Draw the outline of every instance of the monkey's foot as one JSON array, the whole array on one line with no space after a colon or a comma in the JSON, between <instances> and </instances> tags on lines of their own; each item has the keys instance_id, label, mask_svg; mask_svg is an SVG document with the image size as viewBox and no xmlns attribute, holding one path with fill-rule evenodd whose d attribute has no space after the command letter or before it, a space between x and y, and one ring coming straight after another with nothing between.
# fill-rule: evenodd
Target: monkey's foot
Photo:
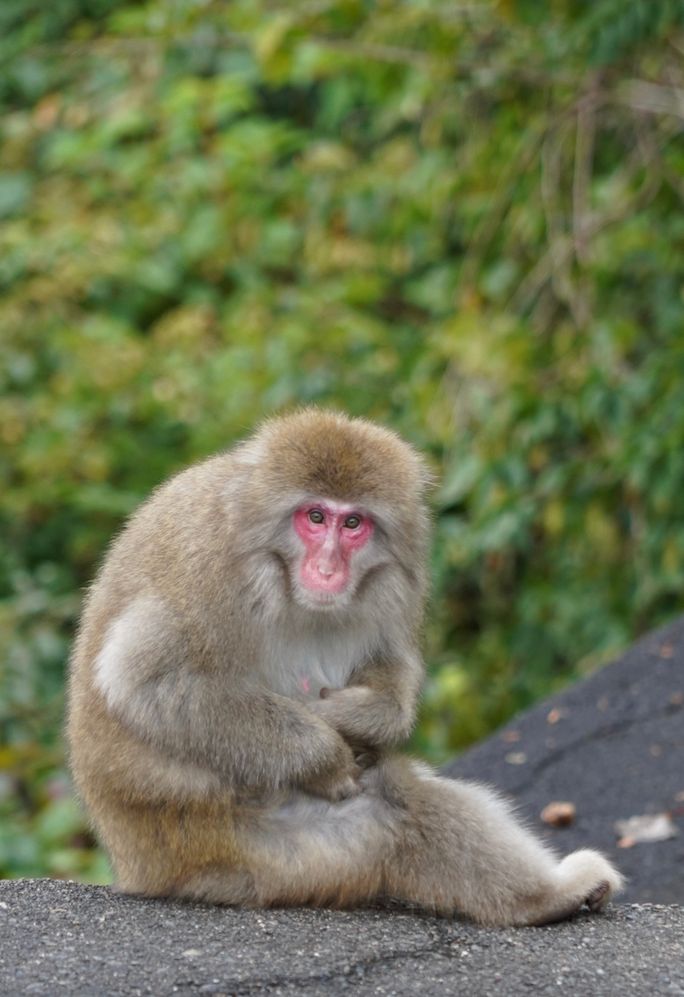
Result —
<instances>
[{"instance_id":1,"label":"monkey's foot","mask_svg":"<svg viewBox=\"0 0 684 997\"><path fill-rule=\"evenodd\" d=\"M588 848L570 854L561 861L559 869L561 876L561 891L565 893L569 901L568 908L570 912L576 912L584 908L592 912L597 912L603 909L614 894L620 890L623 884L623 879L619 872L600 854Z\"/></svg>"},{"instance_id":2,"label":"monkey's foot","mask_svg":"<svg viewBox=\"0 0 684 997\"><path fill-rule=\"evenodd\" d=\"M606 905L610 899L612 892L610 884L606 879L597 885L585 898L583 906L587 906L590 911L595 912L602 910Z\"/></svg>"},{"instance_id":3,"label":"monkey's foot","mask_svg":"<svg viewBox=\"0 0 684 997\"><path fill-rule=\"evenodd\" d=\"M532 911L529 919L517 923L545 924L571 918L583 910L594 913L603 910L614 894L620 890L623 884L623 879L619 872L600 854L592 850L584 849L566 856L559 864L555 889L544 905L545 910Z\"/></svg>"}]
</instances>

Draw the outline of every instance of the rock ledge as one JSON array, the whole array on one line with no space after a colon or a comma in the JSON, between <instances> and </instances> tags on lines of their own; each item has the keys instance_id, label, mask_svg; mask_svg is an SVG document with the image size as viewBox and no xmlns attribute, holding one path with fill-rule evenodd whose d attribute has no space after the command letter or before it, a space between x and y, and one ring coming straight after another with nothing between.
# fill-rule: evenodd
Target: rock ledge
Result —
<instances>
[{"instance_id":1,"label":"rock ledge","mask_svg":"<svg viewBox=\"0 0 684 997\"><path fill-rule=\"evenodd\" d=\"M591 997L684 995L684 907L660 905L614 906L601 916L581 915L567 923L541 928L489 930L456 920L449 921L406 910L368 910L352 912L309 910L244 911L121 897L107 888L50 880L0 881L0 994L87 997L142 995L233 995L276 994L433 995L555 994L567 990Z\"/></svg>"}]
</instances>

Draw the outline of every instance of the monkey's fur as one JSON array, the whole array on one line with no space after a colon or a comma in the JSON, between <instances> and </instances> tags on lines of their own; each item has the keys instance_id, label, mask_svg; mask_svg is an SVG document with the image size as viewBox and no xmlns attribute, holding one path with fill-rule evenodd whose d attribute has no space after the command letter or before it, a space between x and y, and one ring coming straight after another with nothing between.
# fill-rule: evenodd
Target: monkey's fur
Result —
<instances>
[{"instance_id":1,"label":"monkey's fur","mask_svg":"<svg viewBox=\"0 0 684 997\"><path fill-rule=\"evenodd\" d=\"M561 860L516 822L505 803L485 787L437 777L425 766L393 753L412 728L423 668L417 640L423 611L428 520L423 498L429 476L421 458L392 432L334 413L310 409L265 423L248 442L178 474L155 492L116 539L89 594L71 664L68 734L75 782L113 864L119 889L130 893L194 898L218 903L252 905L308 904L347 907L390 896L442 913L459 912L488 925L535 924L565 918L585 904L598 910L621 885L621 877L599 853L584 849ZM328 501L357 508L373 527L371 540L349 558L349 581L334 598L308 594L297 573L303 547L291 523L298 506ZM321 530L317 509L305 529ZM342 524L351 536L359 515ZM334 572L319 566L325 586Z\"/></svg>"}]
</instances>

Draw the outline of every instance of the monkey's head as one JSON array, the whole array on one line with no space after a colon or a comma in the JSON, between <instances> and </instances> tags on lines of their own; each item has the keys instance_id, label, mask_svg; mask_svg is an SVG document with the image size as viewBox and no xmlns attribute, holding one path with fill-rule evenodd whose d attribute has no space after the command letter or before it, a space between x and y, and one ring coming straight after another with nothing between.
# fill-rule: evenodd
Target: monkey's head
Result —
<instances>
[{"instance_id":1,"label":"monkey's head","mask_svg":"<svg viewBox=\"0 0 684 997\"><path fill-rule=\"evenodd\" d=\"M423 564L428 525L424 496L431 476L422 458L396 434L362 419L351 419L339 413L309 408L264 424L258 433L237 452L249 471L248 499L263 511L262 521L276 526L258 539L278 557L286 572L289 592L298 604L310 610L344 609L352 604L354 597L371 578L401 572L415 585L415 564Z\"/></svg>"}]
</instances>

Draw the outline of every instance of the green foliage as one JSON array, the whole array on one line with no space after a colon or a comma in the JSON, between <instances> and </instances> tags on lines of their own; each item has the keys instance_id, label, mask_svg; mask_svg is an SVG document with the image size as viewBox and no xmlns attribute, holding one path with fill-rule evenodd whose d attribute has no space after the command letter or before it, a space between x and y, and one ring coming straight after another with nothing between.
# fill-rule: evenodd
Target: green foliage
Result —
<instances>
[{"instance_id":1,"label":"green foliage","mask_svg":"<svg viewBox=\"0 0 684 997\"><path fill-rule=\"evenodd\" d=\"M426 638L430 673L415 749L438 761L569 678L601 662L641 631L681 610L684 573L683 257L681 103L684 6L680 0L557 2L544 8L527 0L458 5L445 0L331 0L279 6L265 0L150 0L145 4L107 0L5 0L0 11L0 338L0 635L0 874L107 875L68 795L59 738L64 665L83 587L124 516L169 472L233 442L264 414L302 402L329 404L391 424L430 454L443 479L435 498L434 595Z\"/></svg>"}]
</instances>

